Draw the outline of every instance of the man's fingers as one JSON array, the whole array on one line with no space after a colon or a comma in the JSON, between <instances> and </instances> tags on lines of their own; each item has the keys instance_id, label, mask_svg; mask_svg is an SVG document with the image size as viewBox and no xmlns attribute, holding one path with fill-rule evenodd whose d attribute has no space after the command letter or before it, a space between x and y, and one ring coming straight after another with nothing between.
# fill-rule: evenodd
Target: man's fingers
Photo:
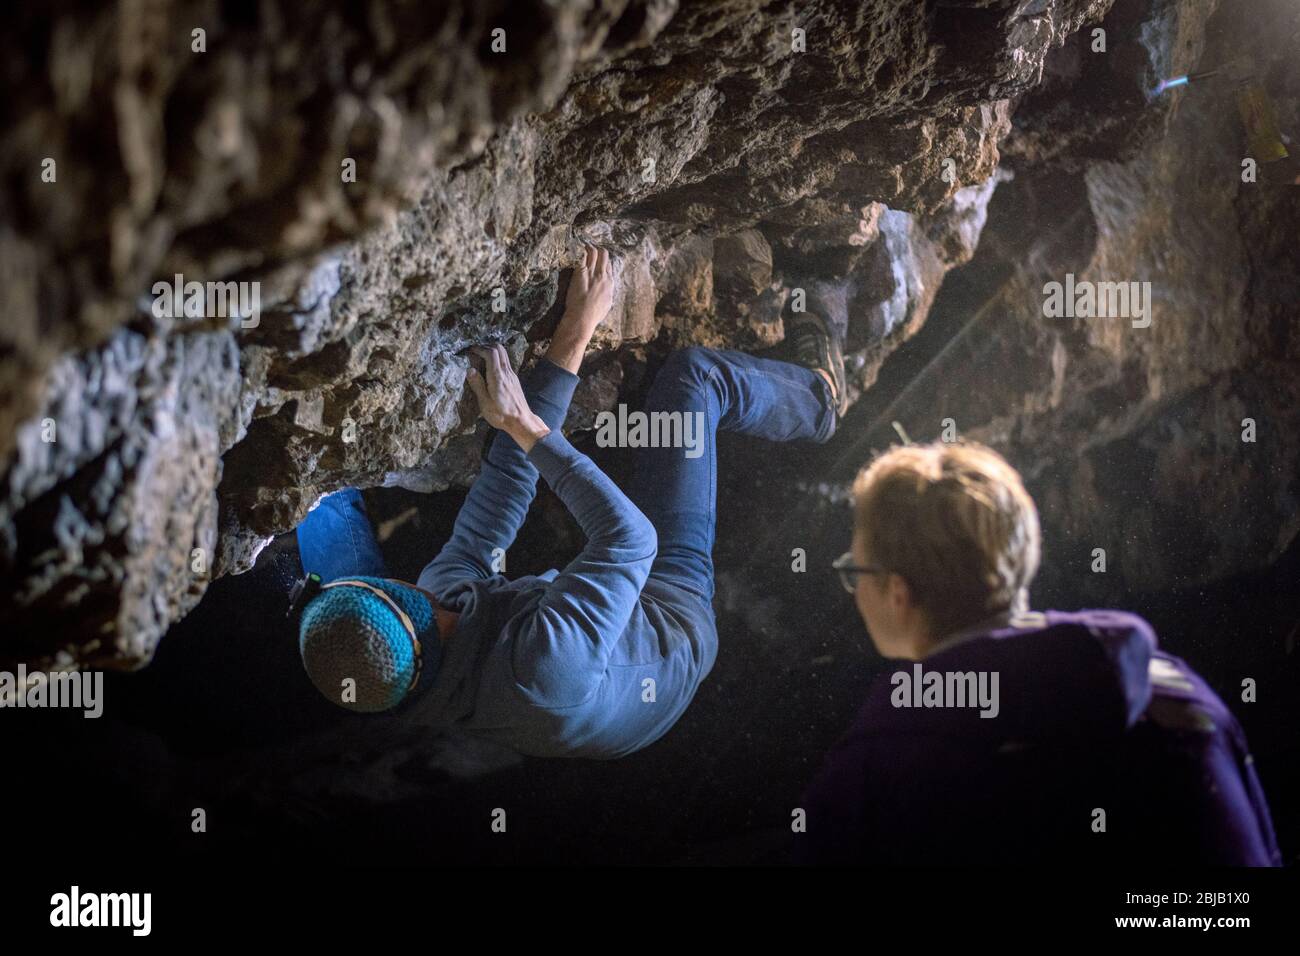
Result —
<instances>
[{"instance_id":1,"label":"man's fingers","mask_svg":"<svg viewBox=\"0 0 1300 956\"><path fill-rule=\"evenodd\" d=\"M483 371L479 377L486 380L486 385L494 388L501 375L511 371L509 354L501 343L492 343L484 346L473 346L470 351L484 362Z\"/></svg>"},{"instance_id":2,"label":"man's fingers","mask_svg":"<svg viewBox=\"0 0 1300 956\"><path fill-rule=\"evenodd\" d=\"M487 358L483 349L477 346L470 346L466 351L471 370L474 371L481 376L485 374L490 363Z\"/></svg>"},{"instance_id":3,"label":"man's fingers","mask_svg":"<svg viewBox=\"0 0 1300 956\"><path fill-rule=\"evenodd\" d=\"M502 344L498 343L494 345L494 352L496 359L496 367L498 372L508 374L513 373L509 353Z\"/></svg>"},{"instance_id":4,"label":"man's fingers","mask_svg":"<svg viewBox=\"0 0 1300 956\"><path fill-rule=\"evenodd\" d=\"M500 376L510 375L510 352L506 352L506 346L500 345L500 342L493 342L487 348L487 352L491 357L489 361L489 366L493 372L493 381L500 381Z\"/></svg>"},{"instance_id":5,"label":"man's fingers","mask_svg":"<svg viewBox=\"0 0 1300 956\"><path fill-rule=\"evenodd\" d=\"M466 381L477 400L481 411L486 407L487 401L486 386L482 376L471 366L467 373Z\"/></svg>"},{"instance_id":6,"label":"man's fingers","mask_svg":"<svg viewBox=\"0 0 1300 956\"><path fill-rule=\"evenodd\" d=\"M585 249L583 267L585 272L591 272L596 266L598 259L598 253L597 248L591 245L587 245Z\"/></svg>"},{"instance_id":7,"label":"man's fingers","mask_svg":"<svg viewBox=\"0 0 1300 956\"><path fill-rule=\"evenodd\" d=\"M609 262L608 251L603 247L599 249L597 260L596 269L598 277L604 277L608 276L609 270Z\"/></svg>"}]
</instances>

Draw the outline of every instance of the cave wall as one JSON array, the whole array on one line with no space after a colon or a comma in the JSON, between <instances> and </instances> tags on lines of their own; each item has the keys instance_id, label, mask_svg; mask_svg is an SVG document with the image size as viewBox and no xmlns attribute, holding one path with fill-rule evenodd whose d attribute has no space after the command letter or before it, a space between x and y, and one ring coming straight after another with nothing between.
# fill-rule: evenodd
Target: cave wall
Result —
<instances>
[{"instance_id":1,"label":"cave wall","mask_svg":"<svg viewBox=\"0 0 1300 956\"><path fill-rule=\"evenodd\" d=\"M10 98L0 268L6 282L0 367L4 658L48 666L138 666L214 577L248 568L271 536L294 527L320 495L346 485L396 484L427 491L472 481L481 441L457 352L483 338L505 339L519 359L541 349L581 240L615 252L621 284L613 312L594 344L569 427L587 428L597 410L635 398L654 355L690 343L760 349L782 340L781 310L792 289L815 276L839 291L848 317L849 365L856 395L873 383L886 357L926 323L944 274L975 256L994 189L1016 188L1038 217L988 254L990 275L1015 260L1020 271L986 294L983 349L1021 372L972 381L973 368L935 366L947 386L905 411L918 433L956 406L963 431L1007 449L1068 529L1111 521L1096 504L1126 482L1134 448L1159 444L1164 459L1117 521L1144 549L1168 522L1186 520L1176 505L1145 507L1146 494L1184 501L1190 485L1219 482L1194 512L1220 563L1208 574L1263 560L1294 535L1293 490L1282 477L1261 480L1244 458L1235 479L1205 475L1205 418L1257 402L1279 422L1293 396L1260 384L1295 356L1276 302L1285 289L1249 270L1286 244L1251 204L1188 182L1191 144L1230 139L1178 112L1179 94L1152 100L1149 85L1167 69L1197 62L1216 3L1037 1L915 3L318 4L309 18L278 4L126 3L96 11L23 12L7 41L12 83L31 94ZM1150 337L1111 329L1047 329L1031 293L1043 274L1107 275L1120 268L1154 275L1167 294ZM160 318L148 307L152 283L179 274L259 282L262 311L254 328L236 317ZM1169 582L1186 554L1140 561L1152 586ZM1115 51L1088 54L1086 25L1105 22ZM1273 444L1265 474L1280 476L1294 463L1294 446ZM1241 220L1258 241L1215 228L1225 215ZM1233 303L1254 294L1246 331ZM58 180L44 183L36 172L52 156ZM505 29L506 51L491 50L493 28ZM792 30L805 30L806 50L792 50Z\"/></svg>"},{"instance_id":2,"label":"cave wall","mask_svg":"<svg viewBox=\"0 0 1300 956\"><path fill-rule=\"evenodd\" d=\"M617 254L621 290L574 420L609 402L647 350L696 341L756 348L781 340L780 308L795 276L816 267L854 280L859 307L879 313L853 364L864 386L890 346L920 325L942 272L971 253L1013 100L1038 82L1047 52L1111 6L1108 0L952 4L696 2L316 4L308 15L285 5L156 1L56 13L24 7L4 43L12 85L27 92L6 102L1 270L8 277L0 408L6 643L0 656L54 666L134 666L147 661L162 632L198 601L212 577L247 568L271 536L293 527L321 494L348 484L398 483L428 489L471 479L477 454L457 350L483 337L509 338L516 353L538 347L580 240L599 241ZM261 314L253 329L236 317L158 319L147 306L152 282L178 274L201 281L229 278L260 282ZM44 157L57 160L57 182L38 177ZM356 182L342 182L340 167L355 159ZM506 51L492 50L494 28L505 29ZM493 311L494 289L504 290L506 311Z\"/></svg>"},{"instance_id":3,"label":"cave wall","mask_svg":"<svg viewBox=\"0 0 1300 956\"><path fill-rule=\"evenodd\" d=\"M945 348L888 411L918 437L936 438L951 417L962 434L998 447L1022 470L1039 504L1050 549L1043 576L1079 603L1200 585L1268 567L1300 534L1300 270L1294 239L1300 216L1300 187L1269 180L1262 165L1255 182L1244 181L1242 163L1251 156L1233 82L1209 81L1155 94L1156 79L1244 60L1269 92L1282 131L1300 132L1300 83L1289 60L1300 25L1295 5L1269 0L1245 18L1232 6L1154 1L1117 5L1101 23L1111 36L1145 36L1146 68L1134 71L1124 58L1091 55L1085 30L1048 57L1044 82L1018 104L1012 131L1003 143L1003 169L1014 178L1001 186L977 255L948 307L970 311L954 318ZM1150 281L1153 299L1151 325L1138 329L1125 319L1045 318L1043 285L1069 273L1079 280ZM878 441L888 422L860 423L867 441ZM1252 421L1254 441L1242 440Z\"/></svg>"}]
</instances>

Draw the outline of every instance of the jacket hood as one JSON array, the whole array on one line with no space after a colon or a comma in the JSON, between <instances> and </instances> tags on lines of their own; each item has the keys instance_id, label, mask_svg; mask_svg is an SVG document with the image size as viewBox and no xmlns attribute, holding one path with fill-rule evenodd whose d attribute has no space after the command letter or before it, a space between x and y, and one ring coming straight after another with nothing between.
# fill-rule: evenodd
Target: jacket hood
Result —
<instances>
[{"instance_id":1,"label":"jacket hood","mask_svg":"<svg viewBox=\"0 0 1300 956\"><path fill-rule=\"evenodd\" d=\"M876 679L855 730L861 733L937 733L1018 740L1094 738L1120 734L1133 725L1146 709L1152 694L1150 663L1158 642L1148 622L1130 613L1108 610L1086 610L1075 612L1033 612L954 636L921 661L898 661Z\"/></svg>"},{"instance_id":2,"label":"jacket hood","mask_svg":"<svg viewBox=\"0 0 1300 956\"><path fill-rule=\"evenodd\" d=\"M508 579L502 575L460 581L436 595L440 606L459 614L456 630L441 646L441 657L437 670L422 675L419 685L409 697L412 709L431 725L450 726L474 710L482 664L504 629L509 618L528 609L558 572L552 569L538 576L529 575Z\"/></svg>"}]
</instances>

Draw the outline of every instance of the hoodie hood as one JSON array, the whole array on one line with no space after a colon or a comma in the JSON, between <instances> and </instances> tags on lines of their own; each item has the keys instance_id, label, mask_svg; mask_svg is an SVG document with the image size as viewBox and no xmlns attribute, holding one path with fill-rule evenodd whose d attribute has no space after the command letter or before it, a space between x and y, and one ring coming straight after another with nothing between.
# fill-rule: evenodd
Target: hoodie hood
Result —
<instances>
[{"instance_id":1,"label":"hoodie hood","mask_svg":"<svg viewBox=\"0 0 1300 956\"><path fill-rule=\"evenodd\" d=\"M485 662L512 617L532 609L558 572L553 569L537 576L524 576L508 579L502 575L461 581L437 595L439 605L460 615L455 631L441 646L441 661L436 673L426 674L412 695L412 709L433 726L451 726L475 710L480 675ZM421 587L426 583L422 574Z\"/></svg>"},{"instance_id":2,"label":"hoodie hood","mask_svg":"<svg viewBox=\"0 0 1300 956\"><path fill-rule=\"evenodd\" d=\"M1150 666L1157 642L1151 626L1137 615L1111 610L1086 610L1074 612L1027 613L995 625L967 632L950 639L921 661L898 661L876 680L854 730L863 734L944 734L1001 740L1086 739L1118 735L1134 725L1151 700Z\"/></svg>"},{"instance_id":3,"label":"hoodie hood","mask_svg":"<svg viewBox=\"0 0 1300 956\"><path fill-rule=\"evenodd\" d=\"M1186 663L1157 649L1152 627L1136 615L1108 610L1049 612L992 622L948 640L921 662L896 662L872 684L866 703L849 733L840 740L801 799L811 825L796 846L797 859L814 863L907 865L970 865L991 860L1006 865L1140 866L1158 860L1170 865L1277 865L1281 860L1263 792L1239 725L1220 699ZM979 706L897 707L894 675L923 673L997 675L997 716L981 717ZM1117 821L1111 836L1099 839L1093 827L1097 807Z\"/></svg>"}]
</instances>

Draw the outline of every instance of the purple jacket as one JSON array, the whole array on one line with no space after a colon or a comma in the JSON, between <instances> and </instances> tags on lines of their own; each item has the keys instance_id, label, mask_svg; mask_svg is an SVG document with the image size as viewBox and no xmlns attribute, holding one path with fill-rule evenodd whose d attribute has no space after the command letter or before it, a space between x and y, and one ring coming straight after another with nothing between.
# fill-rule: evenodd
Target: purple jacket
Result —
<instances>
[{"instance_id":1,"label":"purple jacket","mask_svg":"<svg viewBox=\"0 0 1300 956\"><path fill-rule=\"evenodd\" d=\"M1184 661L1160 651L1150 624L1133 614L1106 610L1036 614L959 637L920 662L900 662L873 683L864 706L803 797L808 829L795 837L798 862L901 865L1074 863L1213 864L1272 866L1282 863L1268 808L1242 729L1224 703Z\"/></svg>"}]
</instances>

